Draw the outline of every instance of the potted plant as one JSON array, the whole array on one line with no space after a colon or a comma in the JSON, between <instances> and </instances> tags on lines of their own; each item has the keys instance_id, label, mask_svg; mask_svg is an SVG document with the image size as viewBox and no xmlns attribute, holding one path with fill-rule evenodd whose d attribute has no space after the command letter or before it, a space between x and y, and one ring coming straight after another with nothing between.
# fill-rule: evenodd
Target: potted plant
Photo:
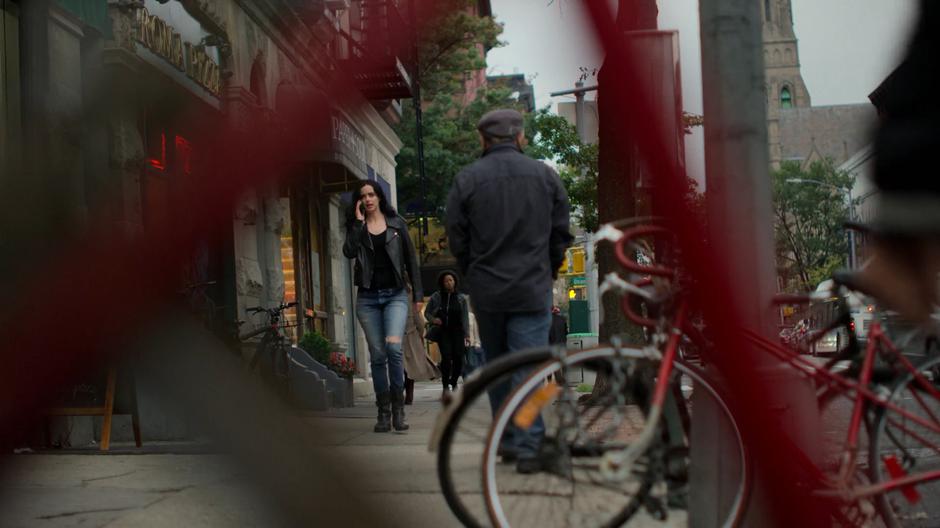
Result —
<instances>
[{"instance_id":1,"label":"potted plant","mask_svg":"<svg viewBox=\"0 0 940 528\"><path fill-rule=\"evenodd\" d=\"M306 351L312 358L323 365L328 366L330 355L333 347L328 339L318 332L313 331L311 332L306 332L302 337L299 343L299 347Z\"/></svg>"},{"instance_id":2,"label":"potted plant","mask_svg":"<svg viewBox=\"0 0 940 528\"><path fill-rule=\"evenodd\" d=\"M332 352L329 357L328 367L339 376L346 381L346 387L344 397L344 405L352 406L354 398L353 387L353 377L357 370L355 361L348 357L344 354L339 352Z\"/></svg>"},{"instance_id":3,"label":"potted plant","mask_svg":"<svg viewBox=\"0 0 940 528\"><path fill-rule=\"evenodd\" d=\"M328 390L333 394L333 406L353 406L353 377L356 372L356 365L354 361L346 357L344 353L338 351L338 346L316 331L305 333L298 344L314 360L311 368L327 381Z\"/></svg>"}]
</instances>

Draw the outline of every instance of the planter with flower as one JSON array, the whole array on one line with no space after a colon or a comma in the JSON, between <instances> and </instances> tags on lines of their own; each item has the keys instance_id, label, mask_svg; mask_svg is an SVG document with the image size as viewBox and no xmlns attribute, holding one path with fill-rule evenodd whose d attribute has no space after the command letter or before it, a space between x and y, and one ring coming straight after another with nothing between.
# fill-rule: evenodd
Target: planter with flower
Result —
<instances>
[{"instance_id":1,"label":"planter with flower","mask_svg":"<svg viewBox=\"0 0 940 528\"><path fill-rule=\"evenodd\" d=\"M340 352L333 352L330 356L328 367L339 376L344 379L346 383L343 398L343 406L352 406L354 400L353 377L357 371L355 361Z\"/></svg>"},{"instance_id":2,"label":"planter with flower","mask_svg":"<svg viewBox=\"0 0 940 528\"><path fill-rule=\"evenodd\" d=\"M352 379L357 370L355 361L343 354L338 352L331 352L327 367L341 377L347 379Z\"/></svg>"},{"instance_id":3,"label":"planter with flower","mask_svg":"<svg viewBox=\"0 0 940 528\"><path fill-rule=\"evenodd\" d=\"M299 347L304 350L313 361L310 362L310 368L326 381L327 387L332 396L332 405L336 407L345 407L353 405L353 377L356 372L356 363L337 350L339 347L317 331L312 331L304 334L299 343Z\"/></svg>"}]
</instances>

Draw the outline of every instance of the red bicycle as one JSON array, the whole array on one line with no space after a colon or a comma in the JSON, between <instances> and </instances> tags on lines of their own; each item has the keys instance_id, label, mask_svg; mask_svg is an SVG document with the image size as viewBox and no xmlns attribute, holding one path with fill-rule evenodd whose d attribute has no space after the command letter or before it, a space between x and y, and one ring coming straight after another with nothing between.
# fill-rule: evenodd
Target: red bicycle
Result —
<instances>
[{"instance_id":1,"label":"red bicycle","mask_svg":"<svg viewBox=\"0 0 940 528\"><path fill-rule=\"evenodd\" d=\"M643 238L669 236L667 230L652 224L623 229L603 228L597 237L614 242L619 262L631 273L629 280L611 274L600 289L622 293L622 309L631 320L647 329L645 347L612 346L561 354L537 368L512 393L494 419L483 455L483 485L489 519L495 526L556 525L622 526L637 515L662 519L687 513L686 503L705 493L700 486L731 486L723 504L713 508L714 526L735 526L742 518L750 485L750 464L732 404L721 389L689 356L692 349L707 360L710 346L690 317L683 280L676 268L656 262ZM820 296L839 298L840 316L807 340L818 339L841 325L850 339L843 350L823 364L750 331L745 334L750 341L802 374L814 387L830 434L821 436L839 445L821 465L804 460L819 495L839 502L833 522L844 527L870 525L880 516L886 526L940 526L940 355L930 355L931 344L918 351L898 350L877 320L870 325L864 348L851 330L852 318L844 296L849 291L865 294L848 273L835 274L833 291L806 295L779 295L774 302L785 304L806 303ZM500 463L500 450L516 429L544 428L539 455L543 470L523 475ZM694 430L692 413L706 413L715 430L726 429L720 474L694 476L689 454L696 449L715 449L706 438L708 431ZM599 401L585 401L571 380L587 370L608 384ZM557 376L566 381L559 384L545 382ZM578 488L593 490L578 497ZM632 499L624 506L623 495Z\"/></svg>"}]
</instances>

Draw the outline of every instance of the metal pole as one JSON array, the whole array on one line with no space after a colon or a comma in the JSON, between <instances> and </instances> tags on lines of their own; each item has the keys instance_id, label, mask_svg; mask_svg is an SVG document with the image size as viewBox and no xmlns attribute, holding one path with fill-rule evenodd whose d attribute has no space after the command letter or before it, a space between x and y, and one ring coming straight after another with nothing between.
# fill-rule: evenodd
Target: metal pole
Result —
<instances>
[{"instance_id":1,"label":"metal pole","mask_svg":"<svg viewBox=\"0 0 940 528\"><path fill-rule=\"evenodd\" d=\"M849 268L854 270L857 266L856 245L855 233L854 228L848 229L849 241ZM851 189L847 189L845 192L847 201L848 217L850 223L854 223L856 220L854 206L851 194Z\"/></svg>"},{"instance_id":2,"label":"metal pole","mask_svg":"<svg viewBox=\"0 0 940 528\"><path fill-rule=\"evenodd\" d=\"M706 185L710 242L735 281L736 323L771 339L774 333L774 313L771 301L775 289L774 245L764 84L763 49L760 4L752 0L700 0L700 19L706 156ZM714 504L727 500L723 486L721 440L731 434L718 423L716 410L693 413L693 432L697 428L717 443L692 453L693 475L692 490L698 489L690 504L690 526L709 526L714 519ZM756 350L757 371L753 374L775 389L774 395L779 399L767 404L781 411L780 419L794 426L789 430L806 431L818 417L812 390L791 371ZM747 511L746 526L766 526L767 505L766 479L774 478L756 469L756 488Z\"/></svg>"},{"instance_id":3,"label":"metal pole","mask_svg":"<svg viewBox=\"0 0 940 528\"><path fill-rule=\"evenodd\" d=\"M416 138L416 153L420 192L419 217L419 240L418 255L419 265L423 264L423 260L425 252L425 237L428 231L426 199L426 174L424 154L423 131L423 115L421 98L420 65L420 60L418 38L418 30L415 7L415 0L411 0L409 17L412 28L413 48L415 71L413 83L413 95L412 100L415 112Z\"/></svg>"},{"instance_id":4,"label":"metal pole","mask_svg":"<svg viewBox=\"0 0 940 528\"><path fill-rule=\"evenodd\" d=\"M576 115L575 119L576 129L579 138L582 143L586 142L585 137L586 135L584 119L585 103L585 98L584 83L578 80L575 84L575 90L576 104L575 111Z\"/></svg>"},{"instance_id":5,"label":"metal pole","mask_svg":"<svg viewBox=\"0 0 940 528\"><path fill-rule=\"evenodd\" d=\"M598 280L595 262L595 249L592 244L586 244L585 251L585 272L587 280L587 293L589 305L589 317L590 333L599 334L599 317ZM587 133L585 119L585 94L590 91L596 91L599 87L594 86L585 87L583 81L576 81L574 90L568 90L550 93L551 97L566 95L576 95L575 118L575 124L579 139L583 143L587 143Z\"/></svg>"}]
</instances>

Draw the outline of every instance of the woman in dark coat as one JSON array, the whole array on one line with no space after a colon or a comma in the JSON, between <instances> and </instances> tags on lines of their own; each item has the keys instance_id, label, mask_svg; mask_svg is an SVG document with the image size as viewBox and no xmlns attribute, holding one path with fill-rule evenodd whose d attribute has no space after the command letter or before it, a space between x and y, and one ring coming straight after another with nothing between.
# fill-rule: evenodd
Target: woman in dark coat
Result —
<instances>
[{"instance_id":1,"label":"woman in dark coat","mask_svg":"<svg viewBox=\"0 0 940 528\"><path fill-rule=\"evenodd\" d=\"M454 271L444 271L438 277L438 291L434 292L428 302L425 314L432 324L439 325L442 329L441 338L438 343L441 354L441 362L440 367L444 391L455 390L462 371L465 351L470 342L469 307L467 297L457 291L458 278Z\"/></svg>"}]
</instances>

